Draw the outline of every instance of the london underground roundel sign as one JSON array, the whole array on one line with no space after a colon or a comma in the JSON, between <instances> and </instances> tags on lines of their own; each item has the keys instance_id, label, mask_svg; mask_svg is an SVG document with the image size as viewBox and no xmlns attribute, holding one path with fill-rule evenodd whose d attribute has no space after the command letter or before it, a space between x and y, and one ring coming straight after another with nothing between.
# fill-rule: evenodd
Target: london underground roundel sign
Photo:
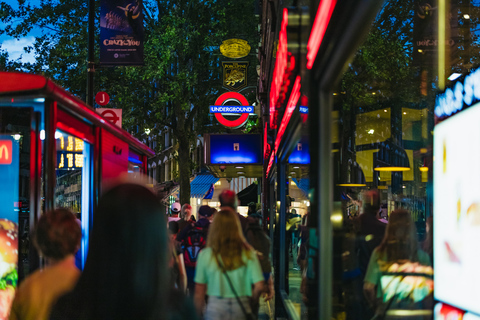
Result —
<instances>
[{"instance_id":1,"label":"london underground roundel sign","mask_svg":"<svg viewBox=\"0 0 480 320\"><path fill-rule=\"evenodd\" d=\"M213 106L210 106L210 113L214 113L216 118L218 122L227 127L232 128L236 128L240 127L245 124L248 119L250 113L253 113L253 106L249 106L246 98L241 94L237 92L226 92L218 97ZM224 117L224 114L241 114L241 116L234 120L229 120ZM228 105L224 105L229 102L235 102L241 104L236 106Z\"/></svg>"}]
</instances>

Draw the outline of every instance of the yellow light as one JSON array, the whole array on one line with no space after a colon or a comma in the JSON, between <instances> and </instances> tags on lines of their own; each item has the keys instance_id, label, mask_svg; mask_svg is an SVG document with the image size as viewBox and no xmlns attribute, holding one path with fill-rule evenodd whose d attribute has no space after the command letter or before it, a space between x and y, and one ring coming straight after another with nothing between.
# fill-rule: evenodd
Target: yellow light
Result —
<instances>
[{"instance_id":1,"label":"yellow light","mask_svg":"<svg viewBox=\"0 0 480 320\"><path fill-rule=\"evenodd\" d=\"M74 154L73 153L70 153L66 154L66 156L68 161L67 164L68 168L72 168L73 166L73 158Z\"/></svg>"},{"instance_id":2,"label":"yellow light","mask_svg":"<svg viewBox=\"0 0 480 320\"><path fill-rule=\"evenodd\" d=\"M58 166L58 168L63 168L65 164L64 163L64 154L60 154L60 162Z\"/></svg>"},{"instance_id":3,"label":"yellow light","mask_svg":"<svg viewBox=\"0 0 480 320\"><path fill-rule=\"evenodd\" d=\"M68 143L66 149L68 151L73 151L73 138L72 136L68 136Z\"/></svg>"},{"instance_id":4,"label":"yellow light","mask_svg":"<svg viewBox=\"0 0 480 320\"><path fill-rule=\"evenodd\" d=\"M366 187L366 184L361 184L349 183L346 183L342 184L338 184L335 186L350 187Z\"/></svg>"},{"instance_id":5,"label":"yellow light","mask_svg":"<svg viewBox=\"0 0 480 320\"><path fill-rule=\"evenodd\" d=\"M83 140L79 139L80 138L75 138L75 151L83 151L84 148L84 144Z\"/></svg>"},{"instance_id":6,"label":"yellow light","mask_svg":"<svg viewBox=\"0 0 480 320\"><path fill-rule=\"evenodd\" d=\"M376 171L389 172L394 172L409 171L410 169L410 167L378 167L373 169Z\"/></svg>"},{"instance_id":7,"label":"yellow light","mask_svg":"<svg viewBox=\"0 0 480 320\"><path fill-rule=\"evenodd\" d=\"M60 149L63 150L64 150L64 146L65 148L64 143L64 137L62 136L58 139L60 139Z\"/></svg>"},{"instance_id":8,"label":"yellow light","mask_svg":"<svg viewBox=\"0 0 480 320\"><path fill-rule=\"evenodd\" d=\"M428 149L426 148L421 148L420 151L420 153L424 154L428 152Z\"/></svg>"},{"instance_id":9,"label":"yellow light","mask_svg":"<svg viewBox=\"0 0 480 320\"><path fill-rule=\"evenodd\" d=\"M79 168L82 167L83 167L83 155L81 154L75 154L75 167Z\"/></svg>"},{"instance_id":10,"label":"yellow light","mask_svg":"<svg viewBox=\"0 0 480 320\"><path fill-rule=\"evenodd\" d=\"M419 167L419 170L423 172L428 172L429 168L427 167Z\"/></svg>"}]
</instances>

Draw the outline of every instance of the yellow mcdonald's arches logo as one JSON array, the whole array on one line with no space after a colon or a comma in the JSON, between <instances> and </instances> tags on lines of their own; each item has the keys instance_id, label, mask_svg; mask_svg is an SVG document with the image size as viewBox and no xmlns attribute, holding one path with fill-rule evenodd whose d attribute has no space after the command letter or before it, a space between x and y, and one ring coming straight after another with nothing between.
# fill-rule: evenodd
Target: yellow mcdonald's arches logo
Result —
<instances>
[{"instance_id":1,"label":"yellow mcdonald's arches logo","mask_svg":"<svg viewBox=\"0 0 480 320\"><path fill-rule=\"evenodd\" d=\"M12 141L8 140L5 140L1 141L0 139L0 164L11 164L12 162Z\"/></svg>"}]
</instances>

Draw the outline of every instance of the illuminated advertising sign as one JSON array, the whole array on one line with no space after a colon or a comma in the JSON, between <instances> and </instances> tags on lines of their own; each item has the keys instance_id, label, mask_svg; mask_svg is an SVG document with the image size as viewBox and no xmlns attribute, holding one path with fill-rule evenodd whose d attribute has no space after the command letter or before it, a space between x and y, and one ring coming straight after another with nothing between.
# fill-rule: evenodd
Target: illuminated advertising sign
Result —
<instances>
[{"instance_id":1,"label":"illuminated advertising sign","mask_svg":"<svg viewBox=\"0 0 480 320\"><path fill-rule=\"evenodd\" d=\"M446 89L444 93L437 96L434 111L436 118L440 119L448 117L461 110L470 106L476 102L480 101L480 69L477 69L464 78L463 82L458 81L453 88Z\"/></svg>"},{"instance_id":2,"label":"illuminated advertising sign","mask_svg":"<svg viewBox=\"0 0 480 320\"><path fill-rule=\"evenodd\" d=\"M0 259L1 263L0 274L0 311L0 319L7 319L17 284L18 278L17 273L18 251L18 213L19 199L19 143L15 139L8 135L0 135Z\"/></svg>"},{"instance_id":3,"label":"illuminated advertising sign","mask_svg":"<svg viewBox=\"0 0 480 320\"><path fill-rule=\"evenodd\" d=\"M248 43L247 41L240 39L229 39L222 42L222 45L220 45L220 50L221 54L227 57L232 58L241 58L246 56L250 53L251 47Z\"/></svg>"},{"instance_id":4,"label":"illuminated advertising sign","mask_svg":"<svg viewBox=\"0 0 480 320\"><path fill-rule=\"evenodd\" d=\"M218 122L227 127L232 128L238 128L245 124L249 117L249 113L253 113L253 107L248 106L248 102L246 98L241 94L236 92L226 92L218 97L216 101L214 106L210 106L210 113L214 113L215 116ZM228 114L231 113L237 113L242 115L234 120L230 120L224 117L224 114ZM240 104L240 106L225 106L224 104L228 103L232 102Z\"/></svg>"},{"instance_id":5,"label":"illuminated advertising sign","mask_svg":"<svg viewBox=\"0 0 480 320\"><path fill-rule=\"evenodd\" d=\"M310 162L309 144L307 138L305 137L296 144L295 148L292 152L290 156L289 155L288 163L293 164L309 164Z\"/></svg>"},{"instance_id":6,"label":"illuminated advertising sign","mask_svg":"<svg viewBox=\"0 0 480 320\"><path fill-rule=\"evenodd\" d=\"M100 0L100 7L100 64L105 65L144 65L144 38L142 1L138 0L133 1L127 0Z\"/></svg>"},{"instance_id":7,"label":"illuminated advertising sign","mask_svg":"<svg viewBox=\"0 0 480 320\"><path fill-rule=\"evenodd\" d=\"M480 314L480 305L477 300L480 293L480 278L478 274L478 268L480 264L480 256L477 252L480 239L480 167L478 163L480 156L480 130L478 124L480 120L480 103L476 103L436 125L434 131L434 142L433 146L434 156L433 172L434 192L433 202L434 216L434 235L435 299L465 310ZM464 93L447 100L454 105L445 107L458 109L462 100L467 105L472 102L474 93L469 93L471 89L455 90L453 92ZM475 88L472 84L464 87Z\"/></svg>"},{"instance_id":8,"label":"illuminated advertising sign","mask_svg":"<svg viewBox=\"0 0 480 320\"><path fill-rule=\"evenodd\" d=\"M57 170L75 170L83 168L84 160L83 152L84 146L84 141L80 139L66 134L62 134L57 140Z\"/></svg>"},{"instance_id":9,"label":"illuminated advertising sign","mask_svg":"<svg viewBox=\"0 0 480 320\"><path fill-rule=\"evenodd\" d=\"M241 134L237 135L233 134L219 134L213 135L210 135L210 164L263 164L262 150L261 134Z\"/></svg>"}]
</instances>

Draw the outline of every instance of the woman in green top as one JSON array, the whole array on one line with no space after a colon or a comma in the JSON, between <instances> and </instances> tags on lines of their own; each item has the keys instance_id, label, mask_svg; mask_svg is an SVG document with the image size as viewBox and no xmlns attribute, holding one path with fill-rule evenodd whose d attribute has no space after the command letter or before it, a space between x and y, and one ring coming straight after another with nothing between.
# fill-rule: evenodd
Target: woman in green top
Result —
<instances>
[{"instance_id":1,"label":"woman in green top","mask_svg":"<svg viewBox=\"0 0 480 320\"><path fill-rule=\"evenodd\" d=\"M228 209L217 213L209 229L206 248L200 252L197 262L195 274L195 289L194 302L200 316L203 312L206 294L209 298L204 316L205 320L221 319L230 320L243 320L251 316L250 299L258 300L263 287L264 280L259 261L253 249L245 240L237 214L233 211Z\"/></svg>"},{"instance_id":2,"label":"woman in green top","mask_svg":"<svg viewBox=\"0 0 480 320\"><path fill-rule=\"evenodd\" d=\"M376 310L377 315L384 315L387 309L394 309L399 307L398 300L402 297L402 302L408 309L415 308L422 304L413 305L408 303L412 298L412 302L420 302L433 291L433 282L430 277L433 273L429 256L419 248L415 225L408 211L403 209L397 209L391 213L384 237L381 243L373 252L370 259L364 281L364 290L367 300ZM420 277L422 281L416 281L416 285L410 285L409 281L414 278L405 278L406 272L411 276ZM386 287L382 288L381 283ZM382 277L386 277L382 281Z\"/></svg>"}]
</instances>

